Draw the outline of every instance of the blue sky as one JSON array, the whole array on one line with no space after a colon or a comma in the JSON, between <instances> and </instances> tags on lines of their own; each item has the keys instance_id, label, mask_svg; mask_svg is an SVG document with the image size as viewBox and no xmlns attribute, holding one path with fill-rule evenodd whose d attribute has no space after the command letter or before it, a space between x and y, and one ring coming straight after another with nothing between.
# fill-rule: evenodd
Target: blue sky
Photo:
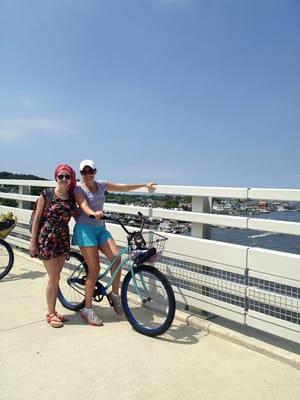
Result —
<instances>
[{"instance_id":1,"label":"blue sky","mask_svg":"<svg viewBox=\"0 0 300 400\"><path fill-rule=\"evenodd\" d=\"M98 177L117 182L141 182L153 180L161 184L216 186L298 188L300 180L300 23L300 2L295 0L28 0L0 0L0 145L1 149L0 170L28 173L50 178L57 163L66 162L78 169L79 162L86 158L94 159L99 169Z\"/></svg>"}]
</instances>

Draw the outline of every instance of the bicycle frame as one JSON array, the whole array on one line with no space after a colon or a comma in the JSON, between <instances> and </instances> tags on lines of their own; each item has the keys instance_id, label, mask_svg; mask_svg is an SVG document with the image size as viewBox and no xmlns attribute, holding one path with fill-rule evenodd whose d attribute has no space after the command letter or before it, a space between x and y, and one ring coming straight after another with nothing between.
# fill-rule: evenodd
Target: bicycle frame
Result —
<instances>
[{"instance_id":1,"label":"bicycle frame","mask_svg":"<svg viewBox=\"0 0 300 400\"><path fill-rule=\"evenodd\" d=\"M123 266L128 265L128 268L132 276L135 289L137 294L138 294L142 302L142 296L136 281L135 276L133 272L133 263L128 255L129 250L129 246L125 246L125 247L121 249L117 255L111 260L103 273L99 275L97 281L102 281L104 277L106 277L111 270L116 260L123 255L127 254L127 255L123 261L122 261L111 275L108 282L105 286L103 285L105 292L107 292L108 288L111 287L114 280L119 271L121 270ZM146 288L142 277L141 281L144 288L146 291Z\"/></svg>"},{"instance_id":2,"label":"bicycle frame","mask_svg":"<svg viewBox=\"0 0 300 400\"><path fill-rule=\"evenodd\" d=\"M111 287L114 280L116 276L123 267L127 265L132 277L135 290L143 303L143 299L140 290L137 283L133 268L134 268L134 262L130 258L129 254L130 250L130 236L137 233L141 233L143 230L145 221L144 217L141 212L137 214L142 218L142 222L140 230L132 232L128 231L123 223L119 221L112 218L105 217L102 219L111 220L117 222L123 229L127 233L128 237L128 245L122 248L115 257L111 260L103 273L99 275L96 282L98 282L103 290L103 292L96 292L93 297L96 301L101 301L103 297L103 295L107 293L108 288ZM111 271L114 264L119 257L121 257L126 254L128 255L120 263L113 272L112 272L107 284L104 286L101 281L107 276L109 271ZM140 276L140 280L144 290L147 292L146 287L143 277L144 276ZM95 297L98 295L102 296L99 300ZM95 218L92 214L89 218Z\"/></svg>"}]
</instances>

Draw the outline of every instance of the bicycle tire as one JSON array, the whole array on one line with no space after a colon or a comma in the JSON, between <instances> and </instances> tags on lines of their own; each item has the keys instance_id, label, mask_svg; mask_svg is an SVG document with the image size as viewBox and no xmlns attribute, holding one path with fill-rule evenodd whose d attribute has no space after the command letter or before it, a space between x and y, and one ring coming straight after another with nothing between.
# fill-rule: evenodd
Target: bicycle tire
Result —
<instances>
[{"instance_id":1,"label":"bicycle tire","mask_svg":"<svg viewBox=\"0 0 300 400\"><path fill-rule=\"evenodd\" d=\"M66 261L62 269L58 292L58 298L62 305L66 308L73 311L77 311L83 308L85 304L85 288L84 284L83 277L87 275L88 268L83 256L75 251L70 251L70 259Z\"/></svg>"},{"instance_id":2,"label":"bicycle tire","mask_svg":"<svg viewBox=\"0 0 300 400\"><path fill-rule=\"evenodd\" d=\"M144 335L153 337L163 334L168 330L174 319L176 307L176 303L174 293L172 288L166 277L157 269L148 265L142 265L133 268L134 277L143 299L139 295L134 288L134 280L131 271L127 273L122 283L121 296L122 304L124 313L128 321L136 331Z\"/></svg>"},{"instance_id":3,"label":"bicycle tire","mask_svg":"<svg viewBox=\"0 0 300 400\"><path fill-rule=\"evenodd\" d=\"M0 280L6 276L10 271L12 269L14 262L14 254L12 248L9 243L2 239L0 239Z\"/></svg>"}]
</instances>

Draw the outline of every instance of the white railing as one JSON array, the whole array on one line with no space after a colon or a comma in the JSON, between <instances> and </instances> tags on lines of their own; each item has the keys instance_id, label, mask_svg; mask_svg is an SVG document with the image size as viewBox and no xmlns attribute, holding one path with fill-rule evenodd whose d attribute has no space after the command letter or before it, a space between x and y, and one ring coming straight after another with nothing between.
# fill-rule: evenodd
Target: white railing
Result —
<instances>
[{"instance_id":1,"label":"white railing","mask_svg":"<svg viewBox=\"0 0 300 400\"><path fill-rule=\"evenodd\" d=\"M163 261L159 266L169 277L176 293L178 305L203 310L251 326L255 327L300 343L300 255L226 243L210 240L207 226L214 225L244 229L250 229L294 235L300 235L300 223L270 220L250 217L210 214L210 206L213 198L233 198L255 200L259 199L270 200L300 201L300 190L231 188L172 186L158 185L154 194L192 196L192 212L169 210L159 208L130 206L105 203L105 211L124 213L133 215L140 211L149 217L188 222L192 224L191 237L181 235L167 234L168 238ZM28 249L28 231L27 227L31 211L24 208L24 202L35 202L36 196L29 195L31 187L53 187L55 182L43 181L5 180L1 179L0 185L18 187L18 193L0 192L0 198L18 200L19 208L0 206L0 212L11 210L18 218L19 223L24 225L17 228L9 239L11 243ZM109 228L119 245L124 244L126 239L123 232L117 225L109 224ZM147 189L138 191L143 194L149 193ZM74 223L70 223L71 231Z\"/></svg>"}]
</instances>

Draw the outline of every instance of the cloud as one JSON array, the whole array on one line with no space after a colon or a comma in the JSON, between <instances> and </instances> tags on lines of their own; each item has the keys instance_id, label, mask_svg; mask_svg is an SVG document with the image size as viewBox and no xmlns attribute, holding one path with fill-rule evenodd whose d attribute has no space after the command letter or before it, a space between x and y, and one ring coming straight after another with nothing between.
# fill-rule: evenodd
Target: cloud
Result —
<instances>
[{"instance_id":1,"label":"cloud","mask_svg":"<svg viewBox=\"0 0 300 400\"><path fill-rule=\"evenodd\" d=\"M77 132L72 128L64 121L41 117L31 117L29 118L0 118L0 139L13 140L18 139L24 137L24 135L28 136L32 136L43 133L50 135L72 135Z\"/></svg>"},{"instance_id":2,"label":"cloud","mask_svg":"<svg viewBox=\"0 0 300 400\"><path fill-rule=\"evenodd\" d=\"M0 129L0 139L16 139L18 137L18 133L16 129L2 128L4 129Z\"/></svg>"}]
</instances>

